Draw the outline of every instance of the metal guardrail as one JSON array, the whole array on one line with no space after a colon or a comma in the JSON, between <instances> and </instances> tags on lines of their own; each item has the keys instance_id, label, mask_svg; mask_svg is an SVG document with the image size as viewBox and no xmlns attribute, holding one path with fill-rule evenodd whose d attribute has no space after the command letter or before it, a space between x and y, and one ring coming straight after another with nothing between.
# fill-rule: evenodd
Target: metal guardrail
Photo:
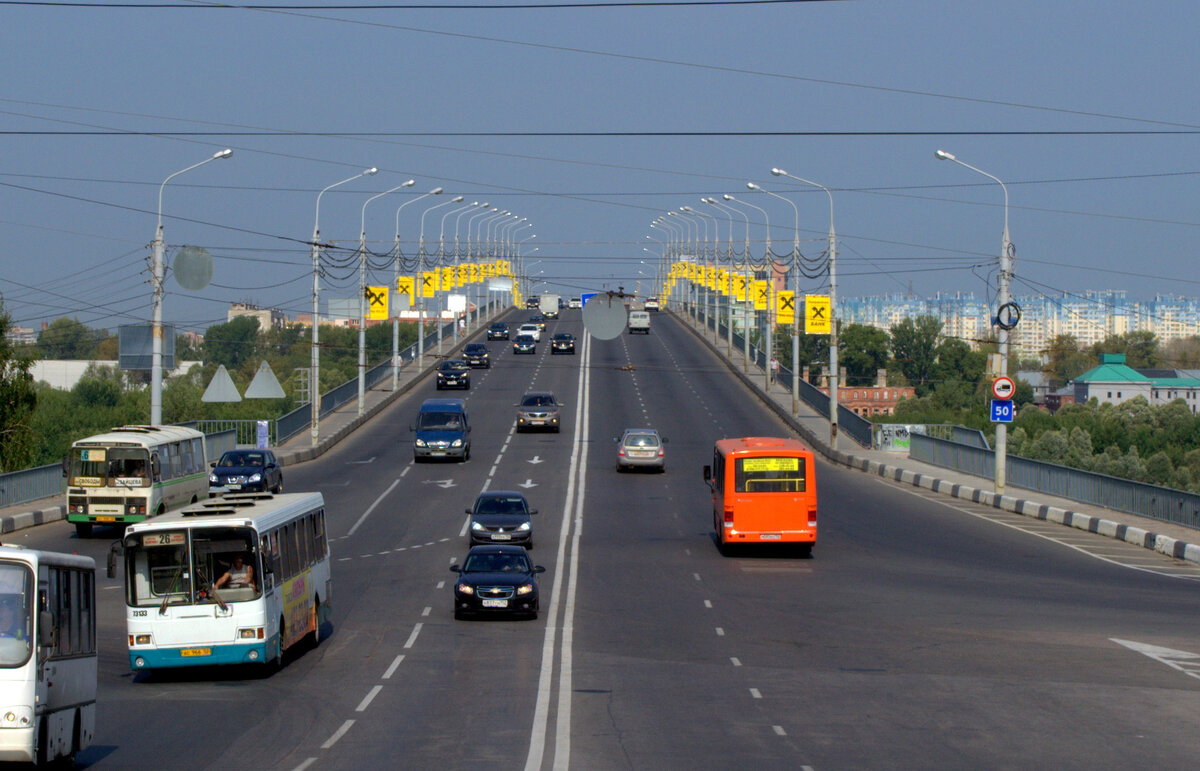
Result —
<instances>
[{"instance_id":1,"label":"metal guardrail","mask_svg":"<svg viewBox=\"0 0 1200 771\"><path fill-rule=\"evenodd\" d=\"M1133 481L1007 454L1006 481L1011 486L1147 517L1200 530L1200 495L1165 487ZM928 436L914 434L911 438L910 458L987 479L994 479L995 451Z\"/></svg>"}]
</instances>

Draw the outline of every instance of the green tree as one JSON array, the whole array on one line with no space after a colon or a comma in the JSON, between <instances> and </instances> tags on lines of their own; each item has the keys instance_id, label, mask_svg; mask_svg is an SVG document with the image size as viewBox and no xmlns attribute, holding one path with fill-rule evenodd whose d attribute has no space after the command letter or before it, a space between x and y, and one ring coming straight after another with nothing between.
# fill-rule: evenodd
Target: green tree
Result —
<instances>
[{"instance_id":1,"label":"green tree","mask_svg":"<svg viewBox=\"0 0 1200 771\"><path fill-rule=\"evenodd\" d=\"M848 324L841 332L839 339L839 363L847 369L847 385L870 385L875 383L878 370L886 368L889 356L890 339L886 331L874 327L857 324Z\"/></svg>"},{"instance_id":2,"label":"green tree","mask_svg":"<svg viewBox=\"0 0 1200 771\"><path fill-rule=\"evenodd\" d=\"M1200 368L1200 336L1194 335L1186 338L1171 340L1163 347L1162 355L1166 365L1174 368L1185 369L1191 369Z\"/></svg>"},{"instance_id":3,"label":"green tree","mask_svg":"<svg viewBox=\"0 0 1200 771\"><path fill-rule=\"evenodd\" d=\"M1126 357L1126 364L1133 368L1157 368L1163 366L1163 358L1156 335L1152 332L1145 330L1137 330L1124 334L1108 336L1104 341L1094 344L1091 348L1094 360L1098 361L1100 353L1123 353Z\"/></svg>"},{"instance_id":4,"label":"green tree","mask_svg":"<svg viewBox=\"0 0 1200 771\"><path fill-rule=\"evenodd\" d=\"M1098 359L1090 354L1082 351L1075 337L1070 335L1059 335L1052 338L1042 352L1047 362L1041 370L1049 377L1051 388L1059 388L1096 365Z\"/></svg>"},{"instance_id":5,"label":"green tree","mask_svg":"<svg viewBox=\"0 0 1200 771\"><path fill-rule=\"evenodd\" d=\"M46 359L57 360L77 360L91 358L98 342L108 336L104 330L92 330L77 320L63 317L51 322L49 326L38 334L38 348L41 356Z\"/></svg>"},{"instance_id":6,"label":"green tree","mask_svg":"<svg viewBox=\"0 0 1200 771\"><path fill-rule=\"evenodd\" d=\"M240 369L245 364L255 358L258 346L258 320L254 317L240 316L226 323L212 326L206 331L204 346L205 359L208 364L223 365L232 372Z\"/></svg>"},{"instance_id":7,"label":"green tree","mask_svg":"<svg viewBox=\"0 0 1200 771\"><path fill-rule=\"evenodd\" d=\"M929 392L929 382L933 374L936 361L938 340L941 333L942 324L936 317L926 315L913 319L906 318L891 328L892 354L897 367L917 390L918 395L923 395Z\"/></svg>"},{"instance_id":8,"label":"green tree","mask_svg":"<svg viewBox=\"0 0 1200 771\"><path fill-rule=\"evenodd\" d=\"M32 360L27 352L15 350L6 335L12 327L11 317L0 302L0 471L8 472L31 466L35 451L33 440L32 415L36 406L36 393L31 372Z\"/></svg>"}]
</instances>

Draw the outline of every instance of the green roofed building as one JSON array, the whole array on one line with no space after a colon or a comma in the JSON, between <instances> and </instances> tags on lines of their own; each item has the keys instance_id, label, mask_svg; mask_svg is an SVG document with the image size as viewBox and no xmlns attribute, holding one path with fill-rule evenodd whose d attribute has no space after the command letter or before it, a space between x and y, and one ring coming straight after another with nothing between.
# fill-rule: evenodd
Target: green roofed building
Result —
<instances>
[{"instance_id":1,"label":"green roofed building","mask_svg":"<svg viewBox=\"0 0 1200 771\"><path fill-rule=\"evenodd\" d=\"M1158 376L1162 371L1155 371L1154 377L1127 366L1125 354L1101 354L1099 365L1077 377L1073 382L1076 403L1083 404L1093 397L1102 403L1119 404L1139 396L1144 397L1150 404L1161 405L1182 397L1194 415L1200 410L1200 378L1173 376Z\"/></svg>"}]
</instances>

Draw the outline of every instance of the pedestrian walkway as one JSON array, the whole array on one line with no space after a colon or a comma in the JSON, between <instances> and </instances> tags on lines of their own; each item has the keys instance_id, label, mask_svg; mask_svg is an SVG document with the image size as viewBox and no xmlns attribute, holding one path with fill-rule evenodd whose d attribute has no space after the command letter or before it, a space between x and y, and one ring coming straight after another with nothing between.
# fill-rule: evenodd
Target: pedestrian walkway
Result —
<instances>
[{"instance_id":1,"label":"pedestrian walkway","mask_svg":"<svg viewBox=\"0 0 1200 771\"><path fill-rule=\"evenodd\" d=\"M893 480L1000 509L1097 533L1155 550L1166 555L1200 564L1200 531L1188 527L1018 488L1008 485L1003 496L996 494L991 480L911 459L906 453L864 448L843 432L838 435L836 448L830 445L830 423L801 400L794 415L791 391L774 381L767 390L766 374L752 361L747 362L742 351L735 346L731 352L723 339L713 340L711 330L689 325L689 317L678 316L697 338L701 340L786 423L830 461Z\"/></svg>"}]
</instances>

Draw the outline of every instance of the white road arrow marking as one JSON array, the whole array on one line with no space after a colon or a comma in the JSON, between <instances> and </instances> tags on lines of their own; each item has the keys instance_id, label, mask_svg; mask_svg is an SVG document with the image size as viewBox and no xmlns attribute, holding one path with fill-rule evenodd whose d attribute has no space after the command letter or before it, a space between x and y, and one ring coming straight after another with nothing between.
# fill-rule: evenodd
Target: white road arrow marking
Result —
<instances>
[{"instance_id":1,"label":"white road arrow marking","mask_svg":"<svg viewBox=\"0 0 1200 771\"><path fill-rule=\"evenodd\" d=\"M523 483L518 483L518 487L519 486L527 489L538 485L530 479L528 479Z\"/></svg>"},{"instance_id":2,"label":"white road arrow marking","mask_svg":"<svg viewBox=\"0 0 1200 771\"><path fill-rule=\"evenodd\" d=\"M350 461L349 464L356 465L360 465L373 463L376 458L377 457L373 456L366 460L354 461Z\"/></svg>"},{"instance_id":3,"label":"white road arrow marking","mask_svg":"<svg viewBox=\"0 0 1200 771\"><path fill-rule=\"evenodd\" d=\"M1196 679L1200 679L1200 654L1115 638L1109 638L1114 642L1153 659L1161 663Z\"/></svg>"},{"instance_id":4,"label":"white road arrow marking","mask_svg":"<svg viewBox=\"0 0 1200 771\"><path fill-rule=\"evenodd\" d=\"M533 456L535 457L527 461L528 463L535 464L539 464L545 462L539 458L541 456Z\"/></svg>"},{"instance_id":5,"label":"white road arrow marking","mask_svg":"<svg viewBox=\"0 0 1200 771\"><path fill-rule=\"evenodd\" d=\"M444 489L448 489L455 486L454 479L445 479L443 480L424 480L422 484L436 484Z\"/></svg>"}]
</instances>

